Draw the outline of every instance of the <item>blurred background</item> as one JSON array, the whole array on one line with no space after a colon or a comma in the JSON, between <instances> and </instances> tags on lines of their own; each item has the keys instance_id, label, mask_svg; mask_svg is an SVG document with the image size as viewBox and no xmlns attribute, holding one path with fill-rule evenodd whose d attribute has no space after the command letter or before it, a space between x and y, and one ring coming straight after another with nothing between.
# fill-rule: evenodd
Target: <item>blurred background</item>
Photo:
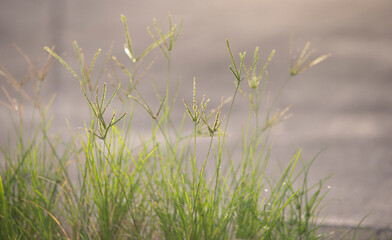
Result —
<instances>
[{"instance_id":1,"label":"blurred background","mask_svg":"<svg viewBox=\"0 0 392 240\"><path fill-rule=\"evenodd\" d=\"M172 55L172 78L182 78L180 99L191 96L192 80L196 76L198 92L212 98L212 105L216 106L222 97L232 96L234 89L233 78L228 68L230 61L225 41L229 40L234 54L245 51L251 56L255 47L260 46L261 59L266 59L272 50L276 48L276 54L269 66L269 91L272 97L288 76L290 35L293 36L294 52L299 53L309 40L312 48L317 48L316 56L331 52L331 58L292 79L283 92L278 104L281 109L291 104L292 117L276 127L272 134L274 145L272 161L287 162L296 150L303 148L304 159L308 159L324 149L312 168L311 178L313 182L334 172L334 176L327 182L331 189L324 202L325 223L330 225L355 226L364 216L368 215L363 225L379 229L392 227L392 0L318 0L280 0L276 1L248 0L211 0L186 1L176 0L152 1L54 0L0 0L0 63L17 79L23 79L27 68L24 58L16 50L13 44L17 45L33 60L46 55L42 47L55 45L57 53L77 68L76 58L71 45L75 39L82 48L89 63L96 50L101 47L103 51L97 64L96 72L113 44L112 54L126 63L123 47L125 36L120 14L126 15L135 51L140 52L153 42L145 28L153 25L153 17L163 29L168 30L167 12L172 14L174 23L184 22L183 28ZM88 111L77 81L63 66L56 62L52 66L44 93L44 99L49 99L55 91L57 95L52 107L55 128L66 131L65 118L69 119L72 128L82 127L88 116ZM146 76L146 80L165 81L166 66L158 49L150 55L158 57L154 66ZM248 109L241 99L233 113L232 121L238 123L246 119ZM0 139L3 144L9 124L7 112L2 106L1 115ZM240 127L231 129L233 137L240 137ZM0 84L6 86L4 77L0 76ZM153 92L143 91L153 97ZM0 99L5 100L1 92ZM143 128L143 120L139 123Z\"/></svg>"}]
</instances>

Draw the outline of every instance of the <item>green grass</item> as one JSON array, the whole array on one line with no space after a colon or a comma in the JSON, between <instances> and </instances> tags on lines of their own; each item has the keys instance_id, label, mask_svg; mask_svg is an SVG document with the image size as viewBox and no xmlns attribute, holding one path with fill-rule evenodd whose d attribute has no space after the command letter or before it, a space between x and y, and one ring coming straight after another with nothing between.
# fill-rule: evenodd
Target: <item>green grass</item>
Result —
<instances>
[{"instance_id":1,"label":"green grass","mask_svg":"<svg viewBox=\"0 0 392 240\"><path fill-rule=\"evenodd\" d=\"M80 47L74 41L74 48L80 68L79 73L49 47L44 48L50 54L41 68L34 64L25 56L29 64L28 76L34 91L23 90L23 84L17 81L1 66L0 73L7 81L9 89L2 87L5 99L2 103L10 113L13 123L6 146L1 147L3 161L0 173L0 239L223 239L322 239L327 237L318 233L321 202L328 190L324 185L325 178L312 186L307 179L313 159L307 162L301 158L301 150L294 154L278 179L274 179L266 174L272 146L268 139L271 128L286 118L289 107L279 112L275 108L276 100L290 78L325 59L330 55L323 55L310 61L311 52L307 43L299 58L292 61L288 78L283 84L275 100L268 105L265 96L268 78L267 67L274 54L274 50L265 61L259 60L258 47L254 51L253 62L247 63L246 52L239 54L239 60L234 56L227 40L228 56L231 62L230 70L234 78L233 95L229 100L221 100L221 105L211 107L208 97L198 97L195 78L193 88L188 90L193 99L190 103L184 100L184 113L182 119L171 119L177 97L186 98L171 87L171 55L182 27L173 23L169 14L169 29L165 34L154 19L153 29L147 28L153 40L151 45L140 52L133 47L125 17L121 16L126 35L124 50L130 61L123 64L109 52L103 68L109 84L91 78L93 69L101 50L97 51L89 64ZM71 129L68 136L53 135L49 129L53 119L47 116L50 102L45 105L40 101L41 89L51 61L52 56L69 70L78 81L90 112L91 118L85 122L83 133L74 133ZM166 88L157 92L156 104L148 104L139 89L140 79L152 65L145 66L145 72L138 73L141 63L152 51L160 51L167 63ZM249 101L249 112L243 132L239 157L229 148L228 139L231 111L236 108L236 99L242 95ZM135 108L142 108L151 121L150 135L137 133L133 124ZM39 119L38 123L27 124L22 109L29 104L34 108L32 119ZM204 148L198 145L198 138L208 139L208 147ZM114 109L115 103L121 103L118 114ZM213 171L207 172L207 166L213 166ZM186 127L191 123L191 130Z\"/></svg>"}]
</instances>

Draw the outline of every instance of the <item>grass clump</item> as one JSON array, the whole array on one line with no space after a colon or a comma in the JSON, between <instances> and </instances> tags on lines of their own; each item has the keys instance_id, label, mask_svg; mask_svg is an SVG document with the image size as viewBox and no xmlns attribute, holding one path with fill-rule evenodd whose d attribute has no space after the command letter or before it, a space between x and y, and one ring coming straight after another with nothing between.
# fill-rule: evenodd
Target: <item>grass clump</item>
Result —
<instances>
[{"instance_id":1,"label":"grass clump","mask_svg":"<svg viewBox=\"0 0 392 240\"><path fill-rule=\"evenodd\" d=\"M234 78L234 92L232 98L224 101L210 111L209 99L203 96L199 101L196 92L196 80L193 81L192 104L184 100L184 117L179 121L171 118L179 92L171 90L171 55L182 26L174 25L169 14L169 30L165 34L154 19L154 31L147 28L154 42L138 55L132 45L125 16L121 16L125 30L126 42L124 50L130 61L125 65L109 53L104 68L110 85L103 83L102 93L99 89L100 80L93 81L91 74L101 49L93 56L91 64L87 64L82 50L75 41L74 48L80 68L79 74L51 48L45 47L49 55L41 70L26 57L31 64L26 78L34 87L34 92L25 91L23 83L18 82L2 66L0 71L14 91L1 87L8 100L2 102L9 110L19 112L7 145L1 148L3 161L0 173L0 239L320 239L325 237L318 233L320 203L327 191L323 184L325 179L314 185L310 185L307 178L312 161L304 162L301 157L301 150L294 154L278 180L267 175L266 171L271 151L268 135L272 127L286 118L289 108L279 111L274 111L276 100L261 110L268 79L267 67L274 54L273 50L260 69L259 48L255 48L253 60L248 66L245 58L246 52L239 54L239 61L233 56L228 40L226 44L231 62L230 68ZM40 91L52 56L70 71L79 83L92 117L84 125L84 133L76 134L70 131L70 137L54 136L48 133L52 121L47 116L49 105L45 106L40 102ZM141 62L155 49L159 49L167 62L166 89L157 92L157 107L154 111L139 89L139 80L152 65L148 65L142 74L136 74ZM241 154L236 158L227 139L231 114L239 92L249 101L249 112L246 126L243 130ZM136 135L133 123L135 107L143 108L151 121L150 135ZM325 59L326 54L303 66L309 57L307 44L296 64L291 66L289 75L294 76ZM37 126L26 126L22 110L24 101L32 105L33 115L38 114ZM198 144L199 137L206 137L209 143L205 151ZM115 102L121 102L119 114L114 111ZM189 118L192 125L191 132L185 127ZM119 69L124 73L125 80L119 77ZM18 95L18 101L11 97L12 93ZM214 166L212 171L208 171L207 166ZM245 78L249 86L243 86ZM229 111L224 111L227 102Z\"/></svg>"}]
</instances>

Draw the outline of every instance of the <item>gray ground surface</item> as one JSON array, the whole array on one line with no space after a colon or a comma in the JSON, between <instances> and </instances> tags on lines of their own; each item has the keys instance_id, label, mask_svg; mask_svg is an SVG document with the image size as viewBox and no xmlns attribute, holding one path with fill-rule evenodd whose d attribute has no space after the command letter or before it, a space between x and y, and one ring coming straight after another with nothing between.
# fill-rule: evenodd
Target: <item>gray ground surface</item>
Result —
<instances>
[{"instance_id":1,"label":"gray ground surface","mask_svg":"<svg viewBox=\"0 0 392 240\"><path fill-rule=\"evenodd\" d=\"M124 40L123 27L120 20L121 12L127 17L135 48L141 50L151 42L145 26L151 25L154 16L165 28L168 10L176 23L184 16L184 27L173 55L173 76L182 76L183 82L182 89L190 94L193 75L198 79L198 89L218 102L221 96L231 96L233 89L233 80L228 70L229 60L224 39L229 39L234 52L246 50L251 53L256 45L260 46L263 58L273 49L278 50L269 70L272 94L287 76L289 37L294 32L294 46L300 48L309 40L318 53L332 53L332 57L320 65L293 79L284 91L279 103L280 108L292 103L292 117L277 127L273 133L274 145L274 159L284 162L299 148L303 148L304 158L309 158L328 146L315 163L311 177L313 181L332 173L336 173L328 182L331 188L325 202L327 217L324 222L336 226L354 226L369 213L363 225L377 228L392 228L392 6L391 0L339 0L257 1L253 0L175 1L91 1L48 1L42 0L26 1L18 0L10 1L0 0L0 64L4 66L18 78L23 78L26 65L22 57L12 48L12 43L18 44L33 60L43 53L43 46L55 44L58 52L67 59L74 59L71 42L76 39L88 57L92 57L98 47L107 52L113 40L115 45L113 52L115 56L123 56L122 47ZM77 82L57 63L50 76L51 82L47 92L57 91L58 95L53 110L58 127L64 126L64 121L59 119L69 118L73 128L80 127L86 115L80 106L84 104ZM234 111L233 122L239 122L246 118L247 108L240 106ZM166 72L158 60L154 71L148 76L159 81ZM232 128L232 137L240 136L240 130ZM7 115L1 111L1 122L7 122ZM0 134L4 135L6 131L2 123ZM186 93L181 98L191 95Z\"/></svg>"}]
</instances>

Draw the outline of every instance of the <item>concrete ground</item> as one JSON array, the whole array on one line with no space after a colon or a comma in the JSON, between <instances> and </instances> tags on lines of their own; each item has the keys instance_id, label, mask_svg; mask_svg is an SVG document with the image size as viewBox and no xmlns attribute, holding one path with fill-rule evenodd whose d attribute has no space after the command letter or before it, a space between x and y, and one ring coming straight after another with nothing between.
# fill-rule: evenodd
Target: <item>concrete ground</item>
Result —
<instances>
[{"instance_id":1,"label":"concrete ground","mask_svg":"<svg viewBox=\"0 0 392 240\"><path fill-rule=\"evenodd\" d=\"M251 55L255 46L260 46L263 59L274 48L277 52L269 68L271 94L275 93L288 74L290 34L294 35L294 50L301 49L308 40L317 50L316 54L332 53L331 58L290 81L277 104L282 108L292 103L293 116L278 126L273 133L274 147L274 159L284 162L299 148L303 148L304 158L308 159L321 150L327 148L318 158L313 167L311 177L313 182L334 172L334 176L326 183L331 187L325 201L326 226L353 227L366 215L363 226L385 230L392 229L392 2L388 0L328 0L266 1L246 0L182 1L178 0L158 1L147 0L143 1L94 1L16 0L10 1L0 0L0 64L4 66L19 79L24 77L25 62L11 44L17 44L33 59L44 53L43 46L56 44L56 51L69 60L75 59L72 49L72 42L76 39L90 60L97 48L102 48L106 53L114 40L113 55L124 56L122 49L124 41L123 27L119 17L122 12L127 17L134 46L139 52L152 41L146 30L147 25L152 26L152 17L156 18L162 27L167 27L167 12L171 12L175 23L184 17L184 27L173 53L173 67L172 76L181 76L183 80L182 90L190 92L193 75L198 79L198 91L215 98L215 103L219 101L221 96L230 96L233 91L233 79L228 70L229 61L225 41L229 39L234 53L246 50ZM50 77L50 89L46 89L47 93L55 91L59 94L52 110L57 119L70 118L74 128L81 126L85 113L74 105L83 100L76 81L59 64L55 64ZM241 100L233 115L234 123L246 119L247 109ZM149 77L158 81L166 72L158 60ZM232 136L240 136L240 130L232 128ZM0 116L2 121L8 120L3 111ZM1 129L0 134L4 134L6 129ZM154 55L160 56L157 50ZM4 77L0 80L2 86Z\"/></svg>"}]
</instances>

